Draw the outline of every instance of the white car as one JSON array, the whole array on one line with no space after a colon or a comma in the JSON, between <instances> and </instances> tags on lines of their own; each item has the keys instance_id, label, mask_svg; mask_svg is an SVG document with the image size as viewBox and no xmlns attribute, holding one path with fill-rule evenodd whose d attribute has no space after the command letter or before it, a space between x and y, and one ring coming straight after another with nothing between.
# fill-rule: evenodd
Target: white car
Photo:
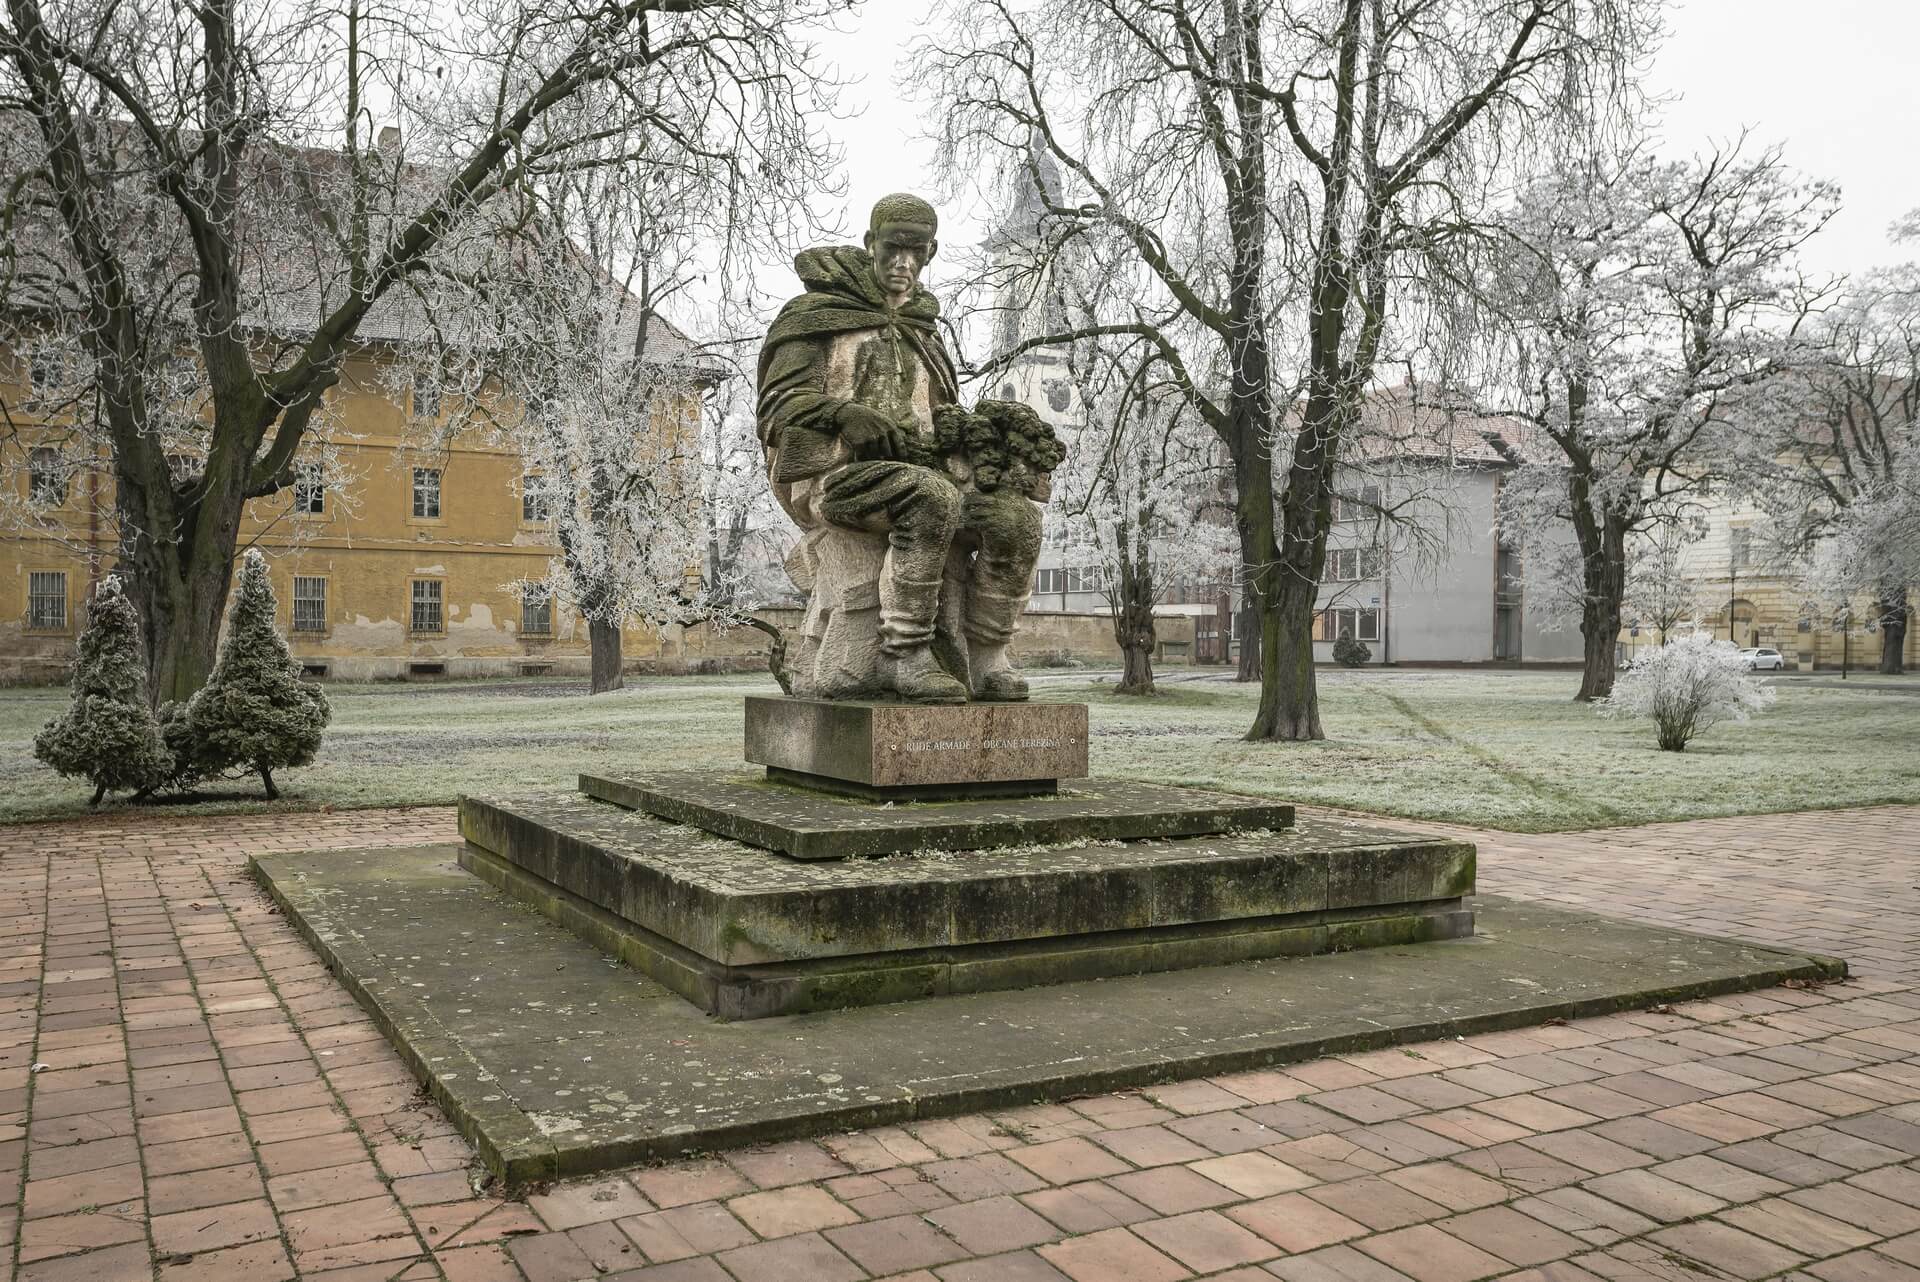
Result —
<instances>
[{"instance_id":1,"label":"white car","mask_svg":"<svg viewBox=\"0 0 1920 1282\"><path fill-rule=\"evenodd\" d=\"M1745 648L1739 651L1740 656L1744 659L1749 670L1762 670L1779 671L1784 669L1785 663L1784 656L1776 649L1765 647Z\"/></svg>"}]
</instances>

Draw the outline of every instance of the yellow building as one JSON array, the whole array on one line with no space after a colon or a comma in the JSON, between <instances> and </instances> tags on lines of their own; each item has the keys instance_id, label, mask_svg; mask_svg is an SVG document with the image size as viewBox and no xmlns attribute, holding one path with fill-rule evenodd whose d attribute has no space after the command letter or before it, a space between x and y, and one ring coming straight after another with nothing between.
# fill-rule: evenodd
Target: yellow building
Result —
<instances>
[{"instance_id":1,"label":"yellow building","mask_svg":"<svg viewBox=\"0 0 1920 1282\"><path fill-rule=\"evenodd\" d=\"M390 357L372 345L347 364L331 398L328 465L285 491L250 503L238 546L259 546L269 558L284 633L310 675L340 680L588 673L586 622L567 609L520 591L516 583L542 579L558 551L537 484L528 485L517 453L468 439L426 455L410 447L404 434L413 393L395 394L382 371ZM0 448L0 482L11 488L0 533L0 683L61 680L71 661L90 585L114 566L112 477L106 456L78 453L67 431L32 419L34 372L11 360L12 384L3 393L18 430ZM628 669L675 671L711 663L751 663L764 653L764 636L747 628L713 636L705 629L629 627L624 640Z\"/></svg>"},{"instance_id":2,"label":"yellow building","mask_svg":"<svg viewBox=\"0 0 1920 1282\"><path fill-rule=\"evenodd\" d=\"M1697 501L1705 527L1700 537L1684 546L1679 562L1693 593L1697 628L1743 647L1774 647L1798 670L1874 667L1880 659L1881 640L1872 604L1864 595L1849 610L1836 610L1832 602L1814 603L1795 572L1769 555L1764 536L1765 515L1756 507L1728 496L1717 486ZM1661 642L1657 630L1643 621L1636 629L1631 618L1621 637L1621 653L1627 659ZM1908 628L1903 662L1910 667L1920 664L1920 629Z\"/></svg>"}]
</instances>

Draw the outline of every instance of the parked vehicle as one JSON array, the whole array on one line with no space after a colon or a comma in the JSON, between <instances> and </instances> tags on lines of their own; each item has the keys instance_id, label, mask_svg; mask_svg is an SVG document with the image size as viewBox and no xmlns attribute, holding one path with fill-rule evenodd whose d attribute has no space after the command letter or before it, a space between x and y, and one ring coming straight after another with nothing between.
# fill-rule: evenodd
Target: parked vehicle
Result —
<instances>
[{"instance_id":1,"label":"parked vehicle","mask_svg":"<svg viewBox=\"0 0 1920 1282\"><path fill-rule=\"evenodd\" d=\"M1740 656L1744 659L1749 670L1779 671L1784 669L1785 663L1784 657L1777 649L1766 647L1751 647L1740 650Z\"/></svg>"}]
</instances>

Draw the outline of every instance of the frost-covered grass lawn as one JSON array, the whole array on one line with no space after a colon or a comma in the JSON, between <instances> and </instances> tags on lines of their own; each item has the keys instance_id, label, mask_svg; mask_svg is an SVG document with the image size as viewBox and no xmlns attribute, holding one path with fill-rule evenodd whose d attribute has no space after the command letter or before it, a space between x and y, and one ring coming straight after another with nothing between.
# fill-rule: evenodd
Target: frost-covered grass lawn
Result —
<instances>
[{"instance_id":1,"label":"frost-covered grass lawn","mask_svg":"<svg viewBox=\"0 0 1920 1282\"><path fill-rule=\"evenodd\" d=\"M1576 673L1322 672L1323 717L1332 739L1315 745L1249 745L1239 740L1251 718L1253 689L1217 680L1175 681L1153 700L1118 699L1086 679L1043 679L1038 697L1092 703L1094 772L1208 786L1388 814L1526 831L1549 831L1692 817L1920 800L1920 697L1788 677L1773 711L1749 725L1717 727L1680 755L1655 751L1650 725L1607 721L1570 701ZM448 803L458 794L564 785L581 770L738 769L742 695L773 688L764 678L641 679L625 692L593 698L550 681L328 687L336 714L318 763L277 777L289 809ZM0 690L0 821L84 813L89 788L40 767L31 757L31 735L64 704L64 690ZM256 780L213 785L220 797L180 809L263 809Z\"/></svg>"}]
</instances>

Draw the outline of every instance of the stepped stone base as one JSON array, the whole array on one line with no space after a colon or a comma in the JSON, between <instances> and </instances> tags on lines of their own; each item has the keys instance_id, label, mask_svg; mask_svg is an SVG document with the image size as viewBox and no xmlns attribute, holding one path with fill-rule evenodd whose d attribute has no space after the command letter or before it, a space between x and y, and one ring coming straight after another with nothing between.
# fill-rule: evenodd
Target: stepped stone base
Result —
<instances>
[{"instance_id":1,"label":"stepped stone base","mask_svg":"<svg viewBox=\"0 0 1920 1282\"><path fill-rule=\"evenodd\" d=\"M1473 939L1075 983L816 1014L803 1021L720 1021L496 892L456 866L457 845L259 855L251 866L296 929L364 1006L493 1172L512 1186L718 1149L1063 1099L1421 1041L1471 1035L1761 987L1844 977L1845 965L1826 959L1539 905L1476 900L1486 930Z\"/></svg>"},{"instance_id":2,"label":"stepped stone base","mask_svg":"<svg viewBox=\"0 0 1920 1282\"><path fill-rule=\"evenodd\" d=\"M613 777L581 775L578 787L586 796L803 860L991 849L1040 843L1140 840L1289 827L1294 820L1294 807L1259 799L1131 781L1103 781L1051 795L924 804L875 805L780 782L688 772Z\"/></svg>"},{"instance_id":3,"label":"stepped stone base","mask_svg":"<svg viewBox=\"0 0 1920 1282\"><path fill-rule=\"evenodd\" d=\"M502 800L469 798L461 803L462 866L608 950L710 1013L740 1019L1388 944L1453 938L1472 934L1473 845L1347 822L1305 822L1281 829L1116 842L1088 839L1051 845L802 862L576 795Z\"/></svg>"}]
</instances>

